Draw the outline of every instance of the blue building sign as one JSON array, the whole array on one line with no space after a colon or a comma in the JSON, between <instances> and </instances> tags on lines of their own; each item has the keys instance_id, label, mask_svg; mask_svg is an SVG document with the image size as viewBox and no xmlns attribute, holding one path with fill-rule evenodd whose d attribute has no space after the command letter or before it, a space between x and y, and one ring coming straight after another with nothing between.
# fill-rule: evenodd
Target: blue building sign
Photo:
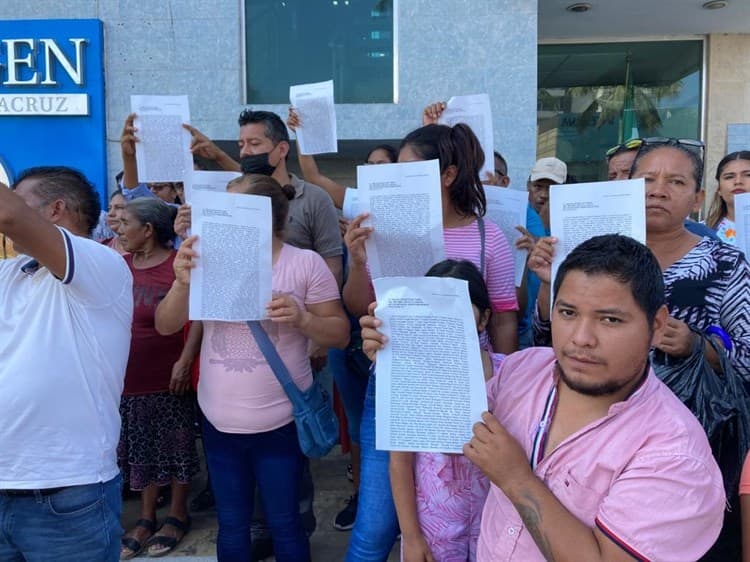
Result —
<instances>
[{"instance_id":1,"label":"blue building sign","mask_svg":"<svg viewBox=\"0 0 750 562\"><path fill-rule=\"evenodd\" d=\"M65 165L81 170L98 189L105 206L107 190L106 134L102 24L100 20L0 20L0 180L12 182L19 172L29 167L47 165Z\"/></svg>"}]
</instances>

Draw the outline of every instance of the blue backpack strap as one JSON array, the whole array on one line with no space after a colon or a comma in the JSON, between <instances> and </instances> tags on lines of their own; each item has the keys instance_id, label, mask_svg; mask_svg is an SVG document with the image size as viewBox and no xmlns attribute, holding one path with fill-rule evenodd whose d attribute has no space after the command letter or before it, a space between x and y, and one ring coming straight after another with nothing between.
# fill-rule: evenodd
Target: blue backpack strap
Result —
<instances>
[{"instance_id":1,"label":"blue backpack strap","mask_svg":"<svg viewBox=\"0 0 750 562\"><path fill-rule=\"evenodd\" d=\"M303 400L299 389L293 381L286 367L269 337L259 321L246 321L247 324L258 346L282 387L296 410L302 405Z\"/></svg>"},{"instance_id":2,"label":"blue backpack strap","mask_svg":"<svg viewBox=\"0 0 750 562\"><path fill-rule=\"evenodd\" d=\"M479 230L480 238L480 272L483 278L486 278L485 273L485 255L486 251L485 248L486 244L485 225L483 217L479 216L477 219L477 225Z\"/></svg>"}]
</instances>

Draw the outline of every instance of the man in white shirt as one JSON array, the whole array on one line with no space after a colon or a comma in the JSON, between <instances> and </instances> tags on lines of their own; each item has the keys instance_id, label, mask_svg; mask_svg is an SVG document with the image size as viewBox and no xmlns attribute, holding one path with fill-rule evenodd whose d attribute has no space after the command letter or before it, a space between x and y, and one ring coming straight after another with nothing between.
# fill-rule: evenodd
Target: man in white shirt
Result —
<instances>
[{"instance_id":1,"label":"man in white shirt","mask_svg":"<svg viewBox=\"0 0 750 562\"><path fill-rule=\"evenodd\" d=\"M118 561L121 531L119 523L121 507L119 471L115 460L120 428L119 405L129 350L132 315L132 278L123 259L112 250L89 239L100 212L100 200L93 186L77 171L59 166L30 169L20 175L12 191L0 183L0 233L12 238L18 257L0 261L0 395L3 401L0 424L0 561L75 560Z\"/></svg>"}]
</instances>

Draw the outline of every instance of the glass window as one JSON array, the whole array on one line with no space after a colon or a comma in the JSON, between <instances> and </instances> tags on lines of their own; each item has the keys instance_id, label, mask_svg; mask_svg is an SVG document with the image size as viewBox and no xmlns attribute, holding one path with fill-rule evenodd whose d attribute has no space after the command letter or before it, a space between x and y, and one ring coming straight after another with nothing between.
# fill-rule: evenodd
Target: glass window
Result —
<instances>
[{"instance_id":1,"label":"glass window","mask_svg":"<svg viewBox=\"0 0 750 562\"><path fill-rule=\"evenodd\" d=\"M247 103L289 103L289 87L294 84L310 83L333 79L335 103L394 103L394 65L393 0L245 0Z\"/></svg>"},{"instance_id":2,"label":"glass window","mask_svg":"<svg viewBox=\"0 0 750 562\"><path fill-rule=\"evenodd\" d=\"M567 163L569 172L578 181L594 181L606 178L605 153L609 148L633 137L657 136L700 139L701 112L702 40L626 43L543 45L538 46L538 76L537 157L556 156Z\"/></svg>"}]
</instances>

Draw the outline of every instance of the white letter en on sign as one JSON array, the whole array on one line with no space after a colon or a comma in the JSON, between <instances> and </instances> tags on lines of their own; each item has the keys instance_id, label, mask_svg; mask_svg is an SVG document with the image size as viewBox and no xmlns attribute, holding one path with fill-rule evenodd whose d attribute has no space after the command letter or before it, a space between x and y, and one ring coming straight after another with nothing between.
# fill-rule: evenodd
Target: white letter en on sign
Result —
<instances>
[{"instance_id":1,"label":"white letter en on sign","mask_svg":"<svg viewBox=\"0 0 750 562\"><path fill-rule=\"evenodd\" d=\"M22 65L26 66L30 69L34 70L35 39L8 39L3 41L6 47L7 59L7 80L3 81L3 85L15 86L16 85L34 85L39 83L38 77L38 73L34 72L30 78L26 80L18 80L18 67ZM29 49L25 56L21 57L18 51L24 46Z\"/></svg>"},{"instance_id":2,"label":"white letter en on sign","mask_svg":"<svg viewBox=\"0 0 750 562\"><path fill-rule=\"evenodd\" d=\"M20 86L41 85L50 86L58 83L55 79L55 68L58 64L75 84L79 86L83 85L84 74L83 51L88 40L81 38L72 38L67 40L74 46L75 52L74 61L67 57L55 40L48 38L39 38L39 56L37 56L37 47L36 40L31 38L22 39L5 39L1 42L4 43L7 61L6 65L0 64L0 68L7 66L7 78L2 82L2 86ZM37 58L43 60L44 67L42 71L44 78L40 83L40 73L37 68ZM33 73L26 79L19 79L24 66Z\"/></svg>"}]
</instances>

